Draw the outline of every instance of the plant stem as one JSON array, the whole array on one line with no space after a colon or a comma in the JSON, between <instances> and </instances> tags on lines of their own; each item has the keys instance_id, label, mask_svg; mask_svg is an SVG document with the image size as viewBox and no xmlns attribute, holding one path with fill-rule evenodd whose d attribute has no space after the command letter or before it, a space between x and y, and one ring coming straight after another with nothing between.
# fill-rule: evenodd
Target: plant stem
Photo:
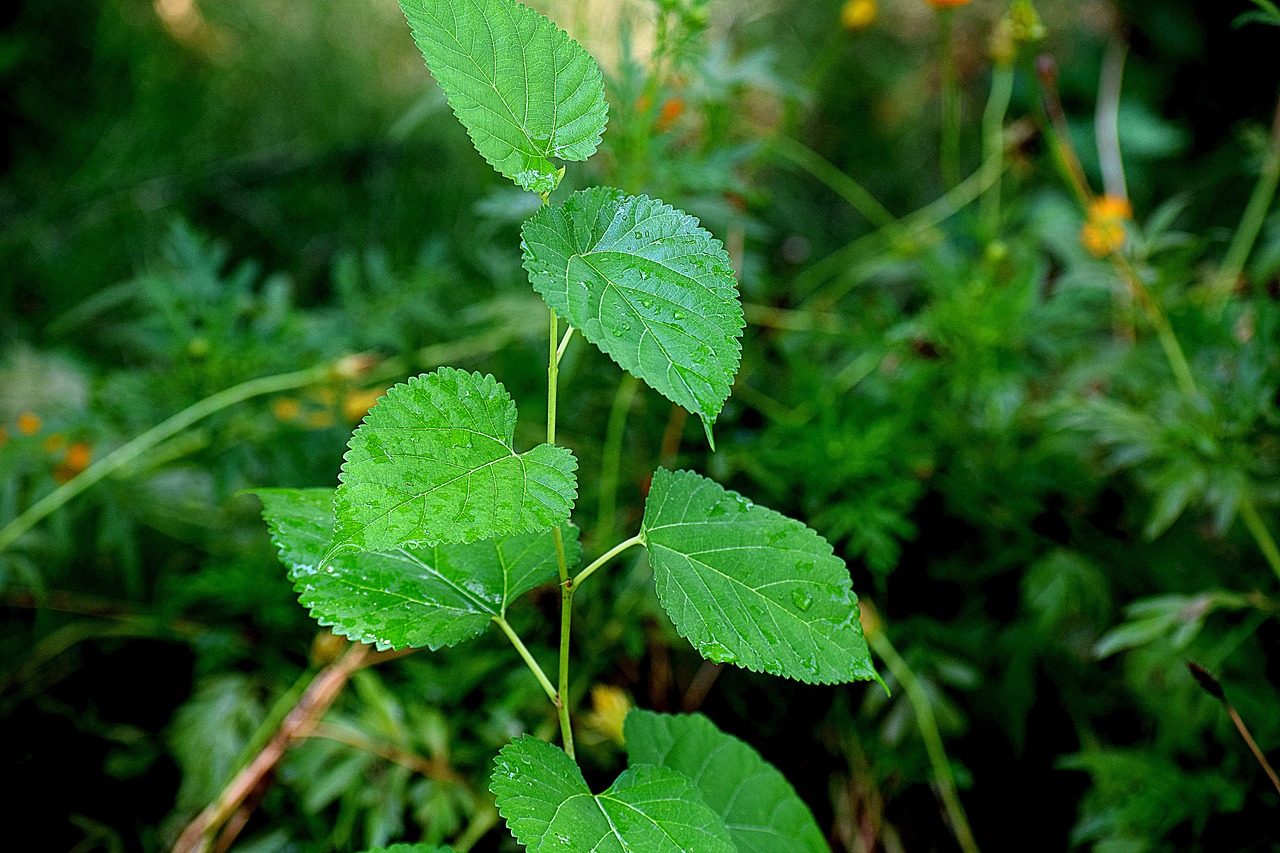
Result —
<instances>
[{"instance_id":1,"label":"plant stem","mask_svg":"<svg viewBox=\"0 0 1280 853\"><path fill-rule=\"evenodd\" d=\"M998 175L1003 172L1004 146L1004 124L1013 91L1014 73L1011 64L999 63L994 68L992 74L991 92L983 115L983 130L985 149L983 172L991 171ZM997 238L1000 232L1001 182L998 178L990 184L982 198L982 216L988 240Z\"/></svg>"},{"instance_id":2,"label":"plant stem","mask_svg":"<svg viewBox=\"0 0 1280 853\"><path fill-rule=\"evenodd\" d=\"M559 707L559 701L557 697L556 690L541 667L532 656L528 649L503 616L494 615L490 618L503 632L508 638L537 680L553 704Z\"/></svg>"},{"instance_id":3,"label":"plant stem","mask_svg":"<svg viewBox=\"0 0 1280 853\"><path fill-rule=\"evenodd\" d=\"M240 809L242 805L264 782L294 740L307 737L337 697L353 673L362 666L372 647L354 643L339 659L319 672L281 723L275 734L261 751L223 789L215 801L205 808L184 830L173 848L173 853L202 853L208 849L212 838Z\"/></svg>"},{"instance_id":4,"label":"plant stem","mask_svg":"<svg viewBox=\"0 0 1280 853\"><path fill-rule=\"evenodd\" d=\"M638 379L626 372L619 385L611 408L603 451L599 486L598 535L607 537L614 532L619 475L626 421L639 387Z\"/></svg>"},{"instance_id":5,"label":"plant stem","mask_svg":"<svg viewBox=\"0 0 1280 853\"><path fill-rule=\"evenodd\" d=\"M569 670L569 661L572 616L573 582L566 579L560 583L561 595L561 613L559 659L559 685L555 700L560 723L565 752L571 758L576 760L571 718L569 713L568 704L570 693ZM558 528L556 534L557 549L563 563L563 548Z\"/></svg>"},{"instance_id":6,"label":"plant stem","mask_svg":"<svg viewBox=\"0 0 1280 853\"><path fill-rule=\"evenodd\" d=\"M562 359L565 352L575 331L574 326L568 326L564 335L555 351L555 359L557 366Z\"/></svg>"},{"instance_id":7,"label":"plant stem","mask_svg":"<svg viewBox=\"0 0 1280 853\"><path fill-rule=\"evenodd\" d=\"M1262 171L1249 200L1244 214L1230 244L1219 273L1209 286L1212 293L1224 296L1229 294L1242 274L1245 264L1263 225L1280 183L1280 102L1278 100L1272 128L1270 144L1264 160Z\"/></svg>"},{"instance_id":8,"label":"plant stem","mask_svg":"<svg viewBox=\"0 0 1280 853\"><path fill-rule=\"evenodd\" d=\"M775 152L812 175L841 197L856 211L876 227L889 227L897 221L893 214L863 186L820 155L802 143L780 133L770 140L769 145Z\"/></svg>"},{"instance_id":9,"label":"plant stem","mask_svg":"<svg viewBox=\"0 0 1280 853\"><path fill-rule=\"evenodd\" d=\"M959 148L961 115L960 98L953 49L953 10L941 10L939 14L939 28L938 58L941 74L941 165L943 181L947 188L954 187L959 181Z\"/></svg>"},{"instance_id":10,"label":"plant stem","mask_svg":"<svg viewBox=\"0 0 1280 853\"><path fill-rule=\"evenodd\" d=\"M927 696L915 674L893 646L882 628L869 633L867 638L871 646L903 688L911 705L930 760L936 785L958 843L965 853L978 853L978 848L968 823L966 815L955 788L954 779L939 729Z\"/></svg>"},{"instance_id":11,"label":"plant stem","mask_svg":"<svg viewBox=\"0 0 1280 853\"><path fill-rule=\"evenodd\" d=\"M304 370L253 379L216 393L190 406L129 441L37 501L0 530L0 552L5 550L30 529L84 491L132 462L151 449L202 419L251 398L317 384L332 375L333 365L326 364Z\"/></svg>"},{"instance_id":12,"label":"plant stem","mask_svg":"<svg viewBox=\"0 0 1280 853\"><path fill-rule=\"evenodd\" d=\"M558 667L558 679L559 689L551 688L551 698L556 707L560 725L564 749L567 755L576 759L573 739L571 719L568 711L569 691L569 659L572 613L572 593L561 529L558 525L553 530L561 592L561 610ZM573 331L572 327L567 331L563 342L559 341L558 318L553 308L549 310L549 332L547 444L555 444L556 430L559 362L564 348L568 343ZM543 205L548 203L547 197L543 196Z\"/></svg>"},{"instance_id":13,"label":"plant stem","mask_svg":"<svg viewBox=\"0 0 1280 853\"><path fill-rule=\"evenodd\" d=\"M644 543L644 537L642 533L634 536L618 544L592 563L572 580L570 587L570 593L596 571L611 560L635 545Z\"/></svg>"},{"instance_id":14,"label":"plant stem","mask_svg":"<svg viewBox=\"0 0 1280 853\"><path fill-rule=\"evenodd\" d=\"M1261 517L1251 497L1246 496L1240 500L1239 511L1242 520L1254 539L1274 573L1280 578L1280 549Z\"/></svg>"}]
</instances>

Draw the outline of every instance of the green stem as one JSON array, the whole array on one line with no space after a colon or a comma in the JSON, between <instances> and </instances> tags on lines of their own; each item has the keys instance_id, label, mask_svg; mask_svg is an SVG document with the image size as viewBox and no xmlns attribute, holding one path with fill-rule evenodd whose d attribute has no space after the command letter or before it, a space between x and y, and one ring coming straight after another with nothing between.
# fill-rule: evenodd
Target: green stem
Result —
<instances>
[{"instance_id":1,"label":"green stem","mask_svg":"<svg viewBox=\"0 0 1280 853\"><path fill-rule=\"evenodd\" d=\"M964 853L978 853L978 848L957 793L949 760L928 697L915 674L893 646L884 630L872 631L868 638L871 646L903 688L910 703L932 767L935 783L957 840Z\"/></svg>"},{"instance_id":2,"label":"green stem","mask_svg":"<svg viewBox=\"0 0 1280 853\"><path fill-rule=\"evenodd\" d=\"M36 502L0 530L0 553L5 550L30 529L84 491L137 459L143 454L204 418L251 398L307 386L323 381L332 374L333 367L327 364L304 370L254 379L216 393L192 405L126 443Z\"/></svg>"},{"instance_id":3,"label":"green stem","mask_svg":"<svg viewBox=\"0 0 1280 853\"><path fill-rule=\"evenodd\" d=\"M1240 501L1239 510L1242 520L1254 539L1275 574L1280 578L1280 549L1262 519L1251 497L1245 497Z\"/></svg>"},{"instance_id":4,"label":"green stem","mask_svg":"<svg viewBox=\"0 0 1280 853\"><path fill-rule=\"evenodd\" d=\"M570 593L596 571L611 560L635 545L644 543L644 535L640 533L618 544L596 560L574 578L569 586Z\"/></svg>"},{"instance_id":5,"label":"green stem","mask_svg":"<svg viewBox=\"0 0 1280 853\"><path fill-rule=\"evenodd\" d=\"M627 372L619 384L610 412L602 458L599 492L598 533L605 536L612 534L615 522L619 473L621 464L622 446L627 418L639 387L639 381Z\"/></svg>"},{"instance_id":6,"label":"green stem","mask_svg":"<svg viewBox=\"0 0 1280 853\"><path fill-rule=\"evenodd\" d=\"M941 72L941 165L944 184L949 188L959 183L959 152L961 113L960 97L953 52L953 10L939 11L939 32L938 56Z\"/></svg>"},{"instance_id":7,"label":"green stem","mask_svg":"<svg viewBox=\"0 0 1280 853\"><path fill-rule=\"evenodd\" d=\"M771 139L769 145L779 155L807 172L840 196L856 211L876 227L890 227L897 221L893 214L863 186L820 155L802 143L785 135L777 135Z\"/></svg>"},{"instance_id":8,"label":"green stem","mask_svg":"<svg viewBox=\"0 0 1280 853\"><path fill-rule=\"evenodd\" d=\"M985 152L983 171L991 171L998 175L1003 172L1004 148L1004 124L1011 98L1015 72L1010 64L997 64L993 70L990 96L984 111L983 120ZM1001 182L997 177L987 189L982 199L982 216L988 238L996 239L1000 232Z\"/></svg>"},{"instance_id":9,"label":"green stem","mask_svg":"<svg viewBox=\"0 0 1280 853\"><path fill-rule=\"evenodd\" d=\"M541 667L532 656L528 649L503 616L494 615L490 618L503 632L508 638L544 690L548 697L558 709L560 705L555 688Z\"/></svg>"},{"instance_id":10,"label":"green stem","mask_svg":"<svg viewBox=\"0 0 1280 853\"><path fill-rule=\"evenodd\" d=\"M571 325L568 326L564 335L555 351L555 360L557 367L562 359L567 348L575 332L575 328Z\"/></svg>"},{"instance_id":11,"label":"green stem","mask_svg":"<svg viewBox=\"0 0 1280 853\"><path fill-rule=\"evenodd\" d=\"M561 529L557 526L553 531L557 557L557 566L561 589L561 609L558 666L559 691L552 690L552 698L557 710L565 753L576 759L569 708L569 659L572 613L572 593ZM549 309L549 336L547 444L555 444L556 430L559 361L573 331L571 326L562 343L559 339L558 318L553 309ZM545 195L542 203L548 203Z\"/></svg>"},{"instance_id":12,"label":"green stem","mask_svg":"<svg viewBox=\"0 0 1280 853\"><path fill-rule=\"evenodd\" d=\"M1221 268L1211 285L1211 292L1224 297L1229 295L1241 275L1276 194L1280 178L1280 103L1278 101L1271 136L1271 140L1259 179L1250 198L1244 214L1230 244Z\"/></svg>"}]
</instances>

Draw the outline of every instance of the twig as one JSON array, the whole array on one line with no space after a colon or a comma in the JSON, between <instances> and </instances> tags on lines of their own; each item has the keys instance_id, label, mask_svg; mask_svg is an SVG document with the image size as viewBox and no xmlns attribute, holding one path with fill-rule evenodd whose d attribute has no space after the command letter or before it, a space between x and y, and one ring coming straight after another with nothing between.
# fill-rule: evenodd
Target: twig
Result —
<instances>
[{"instance_id":1,"label":"twig","mask_svg":"<svg viewBox=\"0 0 1280 853\"><path fill-rule=\"evenodd\" d=\"M370 651L370 646L355 643L336 661L320 671L282 722L279 728L266 745L224 788L217 798L198 815L184 830L173 848L173 853L204 853L209 850L210 839L231 819L268 774L277 766L294 739L307 737L337 697L351 676L360 666Z\"/></svg>"}]
</instances>

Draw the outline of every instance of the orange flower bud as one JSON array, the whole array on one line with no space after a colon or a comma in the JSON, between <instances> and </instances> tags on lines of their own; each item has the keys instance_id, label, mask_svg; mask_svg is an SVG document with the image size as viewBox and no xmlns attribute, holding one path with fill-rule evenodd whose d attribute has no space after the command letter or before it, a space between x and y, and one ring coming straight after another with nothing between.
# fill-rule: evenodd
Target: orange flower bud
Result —
<instances>
[{"instance_id":1,"label":"orange flower bud","mask_svg":"<svg viewBox=\"0 0 1280 853\"><path fill-rule=\"evenodd\" d=\"M42 420L38 415L32 412L23 412L19 417L17 423L19 431L23 434L29 436L38 433L42 425Z\"/></svg>"}]
</instances>

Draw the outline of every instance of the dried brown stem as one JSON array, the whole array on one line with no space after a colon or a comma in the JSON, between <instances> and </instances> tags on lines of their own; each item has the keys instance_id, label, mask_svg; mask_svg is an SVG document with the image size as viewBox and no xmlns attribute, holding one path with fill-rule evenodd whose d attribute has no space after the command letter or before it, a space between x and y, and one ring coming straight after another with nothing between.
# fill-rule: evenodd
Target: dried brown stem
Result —
<instances>
[{"instance_id":1,"label":"dried brown stem","mask_svg":"<svg viewBox=\"0 0 1280 853\"><path fill-rule=\"evenodd\" d=\"M227 785L213 803L208 806L184 829L173 849L173 853L207 853L210 849L210 840L232 819L278 764L294 739L309 736L323 715L333 703L353 673L359 669L370 651L370 646L355 643L338 660L321 670L286 716L268 743Z\"/></svg>"}]
</instances>

